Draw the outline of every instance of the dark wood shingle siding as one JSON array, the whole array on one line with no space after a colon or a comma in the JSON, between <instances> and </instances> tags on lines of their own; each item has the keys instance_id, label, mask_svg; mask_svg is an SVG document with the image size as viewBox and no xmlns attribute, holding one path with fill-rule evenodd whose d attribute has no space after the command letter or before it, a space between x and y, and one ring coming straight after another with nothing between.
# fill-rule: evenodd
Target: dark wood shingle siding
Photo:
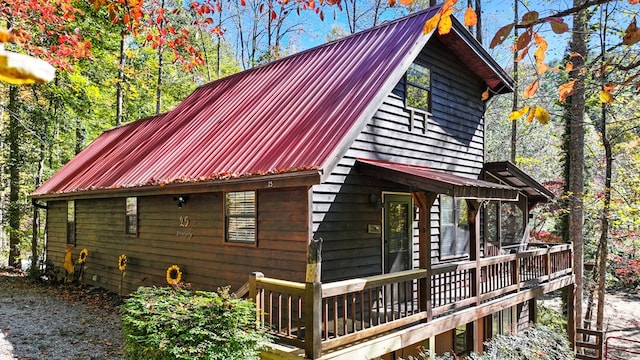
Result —
<instances>
[{"instance_id":1,"label":"dark wood shingle siding","mask_svg":"<svg viewBox=\"0 0 640 360\"><path fill-rule=\"evenodd\" d=\"M123 253L127 255L129 263L124 281L124 292L131 292L141 285L166 285L165 274L168 267L173 264L178 264L183 272L183 280L200 289L214 290L219 287L230 285L233 291L246 282L253 271L261 271L267 276L296 281L303 281L305 277L308 234L308 197L306 188L293 188L281 190L262 190L258 192L258 245L237 245L225 243L223 233L223 193L190 194L186 204L181 209L176 206L172 195L138 196L138 215L139 221L138 236L124 235L125 212L125 198L76 200L77 245L73 252L75 260L82 247L90 250L86 268L85 283L100 286L118 292L121 274L117 267L118 256ZM49 202L49 255L53 265L63 267L66 244L66 201ZM181 218L188 219L188 226L180 226Z\"/></svg>"},{"instance_id":2,"label":"dark wood shingle siding","mask_svg":"<svg viewBox=\"0 0 640 360\"><path fill-rule=\"evenodd\" d=\"M383 192L411 192L409 188L359 175L354 168L355 161L358 157L427 166L464 176L477 177L484 164L484 134L483 123L484 105L480 97L484 90L481 80L476 77L436 39L433 39L417 60L431 69L432 86L432 105L431 116L425 121L418 113L411 124L409 111L404 108L404 86L401 81L387 98L349 149L326 183L313 187L313 225L314 237L323 237L323 281L331 281L349 277L379 274L382 268L382 234L371 234L366 230L369 224L382 224L382 210L369 203L370 194L379 195ZM432 237L432 260L437 262L439 255L439 207L434 206L431 213ZM417 232L414 225L414 266L417 266Z\"/></svg>"}]
</instances>

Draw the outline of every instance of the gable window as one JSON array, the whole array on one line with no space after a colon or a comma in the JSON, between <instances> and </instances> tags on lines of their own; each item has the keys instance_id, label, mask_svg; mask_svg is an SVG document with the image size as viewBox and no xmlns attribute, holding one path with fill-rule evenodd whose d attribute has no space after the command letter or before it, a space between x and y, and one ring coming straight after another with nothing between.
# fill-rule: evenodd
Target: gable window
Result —
<instances>
[{"instance_id":1,"label":"gable window","mask_svg":"<svg viewBox=\"0 0 640 360\"><path fill-rule=\"evenodd\" d=\"M443 259L465 256L469 254L469 243L470 235L467 202L463 199L458 199L441 193L440 198L440 258Z\"/></svg>"},{"instance_id":2,"label":"gable window","mask_svg":"<svg viewBox=\"0 0 640 360\"><path fill-rule=\"evenodd\" d=\"M423 110L430 111L431 96L431 73L428 68L413 62L405 74L405 106Z\"/></svg>"},{"instance_id":3,"label":"gable window","mask_svg":"<svg viewBox=\"0 0 640 360\"><path fill-rule=\"evenodd\" d=\"M256 243L256 191L242 191L240 192L230 192L225 194L225 241L233 243Z\"/></svg>"},{"instance_id":4,"label":"gable window","mask_svg":"<svg viewBox=\"0 0 640 360\"><path fill-rule=\"evenodd\" d=\"M75 210L75 201L70 199L67 203L67 234L66 241L68 245L76 246L76 241Z\"/></svg>"},{"instance_id":5,"label":"gable window","mask_svg":"<svg viewBox=\"0 0 640 360\"><path fill-rule=\"evenodd\" d=\"M138 231L138 216L137 201L137 197L126 197L125 216L125 233L131 235L137 235Z\"/></svg>"}]
</instances>

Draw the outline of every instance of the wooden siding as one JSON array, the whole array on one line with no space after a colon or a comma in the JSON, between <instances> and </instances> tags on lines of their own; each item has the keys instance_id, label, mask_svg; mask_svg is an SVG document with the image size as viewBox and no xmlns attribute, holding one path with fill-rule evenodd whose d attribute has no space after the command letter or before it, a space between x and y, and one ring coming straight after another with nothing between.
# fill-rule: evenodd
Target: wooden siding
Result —
<instances>
[{"instance_id":1,"label":"wooden siding","mask_svg":"<svg viewBox=\"0 0 640 360\"><path fill-rule=\"evenodd\" d=\"M347 152L326 182L313 187L313 225L314 237L323 239L322 282L331 281L351 277L378 274L382 271L382 234L368 234L367 224L382 224L382 210L369 203L371 193L380 196L382 192L411 192L408 187L360 176L353 167L358 157L428 166L464 176L477 177L481 172L484 161L484 105L480 98L485 85L436 39L432 39L419 56L417 61L431 69L432 108L430 117L426 120L422 114L415 114L411 123L410 112L405 109L403 100L404 86L402 81L387 98ZM434 262L439 261L439 212L437 202L431 213L432 237L432 257ZM414 266L417 265L418 252L417 224L414 224Z\"/></svg>"},{"instance_id":2,"label":"wooden siding","mask_svg":"<svg viewBox=\"0 0 640 360\"><path fill-rule=\"evenodd\" d=\"M230 244L223 242L223 193L187 194L189 201L181 208L177 207L171 195L145 196L138 197L139 236L125 235L125 198L76 200L76 211L77 245L73 250L74 260L82 248L88 248L89 254L83 282L117 291L120 283L120 273L117 267L118 256L124 252L129 260L123 288L127 293L142 285L166 285L165 274L168 267L173 264L179 265L183 273L183 279L195 288L212 290L229 284L234 291L247 281L252 272L259 271L271 276L293 281L303 281L305 277L308 239L308 197L306 188L259 190L257 203L258 219L258 245ZM66 245L66 201L51 201L49 205L48 230L48 255L53 265L62 267ZM188 226L181 227L180 217L188 219Z\"/></svg>"}]
</instances>

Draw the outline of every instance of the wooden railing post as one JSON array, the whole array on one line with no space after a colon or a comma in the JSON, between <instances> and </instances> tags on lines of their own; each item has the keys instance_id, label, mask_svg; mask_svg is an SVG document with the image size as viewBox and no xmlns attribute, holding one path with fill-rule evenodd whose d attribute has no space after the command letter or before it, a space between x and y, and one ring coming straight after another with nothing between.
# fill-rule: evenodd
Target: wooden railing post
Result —
<instances>
[{"instance_id":1,"label":"wooden railing post","mask_svg":"<svg viewBox=\"0 0 640 360\"><path fill-rule=\"evenodd\" d=\"M547 281L551 281L552 277L552 262L551 249L549 249L545 255L546 264L547 280Z\"/></svg>"},{"instance_id":2,"label":"wooden railing post","mask_svg":"<svg viewBox=\"0 0 640 360\"><path fill-rule=\"evenodd\" d=\"M515 254L515 255L513 275L513 282L516 286L517 290L515 291L519 292L521 287L520 274L521 261L519 255L518 257L518 253Z\"/></svg>"},{"instance_id":3,"label":"wooden railing post","mask_svg":"<svg viewBox=\"0 0 640 360\"><path fill-rule=\"evenodd\" d=\"M261 324L260 320L261 320L264 309L262 309L263 304L259 301L258 296L258 292L257 281L256 279L264 277L264 274L260 272L254 272L250 275L249 282L249 299L256 304L256 320Z\"/></svg>"},{"instance_id":4,"label":"wooden railing post","mask_svg":"<svg viewBox=\"0 0 640 360\"><path fill-rule=\"evenodd\" d=\"M322 340L322 284L318 282L311 283L307 282L305 288L304 309L305 307L305 333L304 337L305 347L305 356L309 359L317 359L321 356L322 350L321 344Z\"/></svg>"}]
</instances>

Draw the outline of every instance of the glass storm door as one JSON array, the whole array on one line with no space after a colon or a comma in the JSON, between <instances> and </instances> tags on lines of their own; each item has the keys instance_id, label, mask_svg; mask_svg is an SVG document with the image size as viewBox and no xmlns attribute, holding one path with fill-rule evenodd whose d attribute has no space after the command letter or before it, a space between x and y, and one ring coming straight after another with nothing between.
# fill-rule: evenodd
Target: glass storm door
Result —
<instances>
[{"instance_id":1,"label":"glass storm door","mask_svg":"<svg viewBox=\"0 0 640 360\"><path fill-rule=\"evenodd\" d=\"M388 273L412 269L412 220L413 210L412 199L410 195L384 194L384 272Z\"/></svg>"}]
</instances>

